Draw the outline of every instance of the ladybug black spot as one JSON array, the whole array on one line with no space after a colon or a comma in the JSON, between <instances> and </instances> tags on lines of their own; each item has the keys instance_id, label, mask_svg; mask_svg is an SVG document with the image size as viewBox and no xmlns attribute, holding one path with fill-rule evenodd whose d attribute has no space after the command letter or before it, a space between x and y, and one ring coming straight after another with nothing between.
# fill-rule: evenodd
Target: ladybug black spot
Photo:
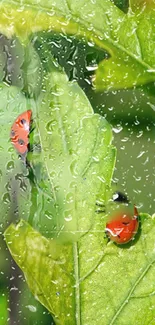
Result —
<instances>
[{"instance_id":1,"label":"ladybug black spot","mask_svg":"<svg viewBox=\"0 0 155 325\"><path fill-rule=\"evenodd\" d=\"M26 122L26 120L25 119L21 119L21 123L23 126Z\"/></svg>"},{"instance_id":2,"label":"ladybug black spot","mask_svg":"<svg viewBox=\"0 0 155 325\"><path fill-rule=\"evenodd\" d=\"M114 202L123 203L129 203L128 197L123 193L122 193L118 191L119 192L115 192L113 195L113 200Z\"/></svg>"},{"instance_id":3,"label":"ladybug black spot","mask_svg":"<svg viewBox=\"0 0 155 325\"><path fill-rule=\"evenodd\" d=\"M11 131L11 137L14 137L15 135L15 133L12 129Z\"/></svg>"},{"instance_id":4,"label":"ladybug black spot","mask_svg":"<svg viewBox=\"0 0 155 325\"><path fill-rule=\"evenodd\" d=\"M128 224L129 226L129 222L122 222L122 224L127 226Z\"/></svg>"},{"instance_id":5,"label":"ladybug black spot","mask_svg":"<svg viewBox=\"0 0 155 325\"><path fill-rule=\"evenodd\" d=\"M20 139L18 139L18 142L21 146L25 144L24 140Z\"/></svg>"}]
</instances>

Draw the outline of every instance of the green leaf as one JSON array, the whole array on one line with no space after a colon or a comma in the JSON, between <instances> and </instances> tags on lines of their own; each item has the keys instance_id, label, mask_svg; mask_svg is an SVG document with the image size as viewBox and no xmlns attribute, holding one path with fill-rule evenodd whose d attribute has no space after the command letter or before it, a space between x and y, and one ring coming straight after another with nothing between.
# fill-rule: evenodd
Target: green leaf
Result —
<instances>
[{"instance_id":1,"label":"green leaf","mask_svg":"<svg viewBox=\"0 0 155 325\"><path fill-rule=\"evenodd\" d=\"M96 88L100 90L108 89L132 87L136 85L141 85L155 80L155 58L154 54L155 22L155 14L151 7L147 6L142 10L134 13L130 11L126 14L117 7L109 0L102 1L98 0L94 1L72 0L67 1L59 0L52 4L48 1L40 0L36 5L36 1L22 1L22 4L17 0L12 3L12 1L1 1L0 5L1 11L0 31L10 37L14 33L26 40L30 33L32 33L43 30L53 30L57 32L70 34L86 38L95 45L105 50L109 53L110 58L101 62L97 70L95 81ZM146 34L149 35L146 43Z\"/></svg>"},{"instance_id":2,"label":"green leaf","mask_svg":"<svg viewBox=\"0 0 155 325\"><path fill-rule=\"evenodd\" d=\"M1 291L0 294L0 307L1 305L0 312L0 323L1 325L5 325L7 322L8 316L9 318L8 311L8 302L7 298L8 298L6 293L4 294L3 292L3 295Z\"/></svg>"},{"instance_id":3,"label":"green leaf","mask_svg":"<svg viewBox=\"0 0 155 325\"><path fill-rule=\"evenodd\" d=\"M44 202L41 200L43 208L39 214L37 209L36 215L32 217L33 226L38 226L40 231L45 235L49 237L58 237L64 241L75 240L90 229L94 221L94 215L96 208L96 200L102 200L105 204L106 198L106 193L109 189L115 160L115 150L111 145L112 136L111 127L104 118L97 114L94 114L91 105L83 92L76 82L69 82L65 74L52 67L52 72L45 76L41 98L36 104L37 109L36 120L36 124L38 129L39 141L41 145L41 154L30 158L30 163L33 164L33 169L40 188L39 195L36 199L40 200L42 194ZM38 170L38 166L40 166L40 176Z\"/></svg>"},{"instance_id":4,"label":"green leaf","mask_svg":"<svg viewBox=\"0 0 155 325\"><path fill-rule=\"evenodd\" d=\"M37 98L39 95L41 90L42 80L42 66L38 55L31 43L29 43L25 48L24 46L24 51L23 64L21 68L22 69L23 87L23 91L31 97Z\"/></svg>"},{"instance_id":5,"label":"green leaf","mask_svg":"<svg viewBox=\"0 0 155 325\"><path fill-rule=\"evenodd\" d=\"M22 45L17 37L11 39L7 39L4 35L0 44L0 81L2 73L2 81L6 80L5 81L11 85L15 86L19 88L30 97L36 98L39 94L41 89L42 77L42 68L40 60L38 55L33 46L30 42L25 46ZM6 58L5 67L3 61L1 62L2 55Z\"/></svg>"},{"instance_id":6,"label":"green leaf","mask_svg":"<svg viewBox=\"0 0 155 325\"><path fill-rule=\"evenodd\" d=\"M155 275L155 269L154 236L155 226L154 219L148 215L142 214L141 217L142 223L139 238L132 243L120 247L111 242L107 244L104 238L105 219L100 218L100 231L95 229L96 218L94 215L94 224L90 232L81 238L78 243L63 245L59 245L53 240L48 240L43 237L26 223L22 221L16 226L11 225L5 233L5 238L10 251L13 257L24 273L31 290L37 299L55 316L56 324L69 325L79 324L83 325L90 324L95 325L101 323L107 325L131 324L142 325L145 318L145 324L154 324L155 310L154 312L155 297L154 293L155 289L154 279Z\"/></svg>"},{"instance_id":7,"label":"green leaf","mask_svg":"<svg viewBox=\"0 0 155 325\"><path fill-rule=\"evenodd\" d=\"M30 199L30 194L31 188L29 182L27 178L27 171L25 167L22 162L18 159L18 155L12 145L10 139L10 135L11 127L18 115L28 109L33 108L34 103L31 101L26 99L17 88L12 86L8 86L5 84L0 84L0 99L1 103L0 112L0 157L1 155L0 164L0 204L1 214L0 218L1 228L6 226L8 222L15 219L17 220L19 216L12 212L18 208L18 212L20 216L23 215L23 218L28 219L28 214L29 208L28 203Z\"/></svg>"},{"instance_id":8,"label":"green leaf","mask_svg":"<svg viewBox=\"0 0 155 325\"><path fill-rule=\"evenodd\" d=\"M74 281L74 274L72 274L72 260L67 259L67 255L72 256L72 245L63 246L56 244L54 240L49 241L43 237L26 223L22 220L16 227L12 225L8 228L5 234L6 241L11 244L11 252L16 262L18 259L18 265L24 270L27 281L36 299L38 299L56 318L60 317L60 324L67 316L68 324L72 324L69 321L74 320L75 312L73 304L74 298L72 291L73 291ZM12 234L14 234L17 240L13 241ZM66 313L67 309L69 313L68 318ZM16 245L18 241L18 249Z\"/></svg>"},{"instance_id":9,"label":"green leaf","mask_svg":"<svg viewBox=\"0 0 155 325\"><path fill-rule=\"evenodd\" d=\"M46 229L40 227L41 231L55 239L49 241L26 223L22 220L16 227L12 225L6 231L7 243L13 245L15 251L11 250L14 258L19 257L19 266L25 271L26 278L34 295L55 317L57 324L73 324L80 321L79 281L78 248L76 240L80 239L83 246L81 258L88 246L94 246L94 259L91 258L91 249L87 254L88 259L84 270L81 265L81 276L94 267L99 260L102 251L98 245L99 241L103 247L105 240L103 223L105 219L95 212L97 199L105 203L110 190L111 180L115 159L115 150L111 144L112 137L111 128L104 118L94 113L88 100L76 82L69 82L65 74L52 67L52 72L45 76L42 92L39 99L35 103L36 112L35 119L41 146L41 153L33 156L31 161L38 187L37 199L41 205L36 204L36 213L30 217L35 227L46 224ZM12 242L12 233L15 229L17 242ZM50 219L45 210L48 204L51 214ZM31 273L32 265L36 265ZM38 162L40 169L37 174ZM42 182L40 187L39 175ZM32 250L35 245L36 253ZM28 254L28 247L32 249ZM42 274L46 275L43 280ZM39 274L38 270L44 273ZM16 245L18 241L18 249Z\"/></svg>"},{"instance_id":10,"label":"green leaf","mask_svg":"<svg viewBox=\"0 0 155 325\"><path fill-rule=\"evenodd\" d=\"M135 12L142 11L146 9L150 9L148 10L152 9L152 11L155 7L155 1L153 0L149 1L145 0L139 0L135 1L133 0L129 0L129 4L131 9L134 13L135 10Z\"/></svg>"}]
</instances>

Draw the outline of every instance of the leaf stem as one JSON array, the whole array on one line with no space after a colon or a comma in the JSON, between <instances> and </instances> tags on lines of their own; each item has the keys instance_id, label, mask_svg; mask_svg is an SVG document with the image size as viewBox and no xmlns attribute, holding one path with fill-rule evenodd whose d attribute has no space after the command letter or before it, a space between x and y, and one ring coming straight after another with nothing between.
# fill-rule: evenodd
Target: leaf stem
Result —
<instances>
[{"instance_id":1,"label":"leaf stem","mask_svg":"<svg viewBox=\"0 0 155 325\"><path fill-rule=\"evenodd\" d=\"M73 250L74 264L74 268L75 286L75 309L76 325L81 325L81 319L80 296L80 286L79 277L80 279L79 272L79 260L78 247L78 243L76 242L74 243L73 244Z\"/></svg>"}]
</instances>

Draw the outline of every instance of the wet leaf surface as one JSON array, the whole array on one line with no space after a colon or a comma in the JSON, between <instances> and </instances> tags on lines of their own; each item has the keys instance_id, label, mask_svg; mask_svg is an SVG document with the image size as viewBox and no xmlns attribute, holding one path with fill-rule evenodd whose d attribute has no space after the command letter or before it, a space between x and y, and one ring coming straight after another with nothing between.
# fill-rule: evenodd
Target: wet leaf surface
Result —
<instances>
[{"instance_id":1,"label":"wet leaf surface","mask_svg":"<svg viewBox=\"0 0 155 325\"><path fill-rule=\"evenodd\" d=\"M155 302L154 291L155 261L154 248L154 221L149 215L141 215L142 223L141 231L139 238L133 242L121 247L116 246L112 242L108 243L104 238L104 221L102 221L102 226L99 233L93 231L93 229L77 243L66 245L60 245L54 240L48 240L43 237L26 223L22 221L16 226L11 225L5 233L5 238L10 251L15 260L24 272L27 281L34 295L56 318L56 324L90 324L95 325L99 323L106 324L132 324L141 325L145 317L145 324L154 324L155 319L154 306Z\"/></svg>"},{"instance_id":2,"label":"wet leaf surface","mask_svg":"<svg viewBox=\"0 0 155 325\"><path fill-rule=\"evenodd\" d=\"M1 229L2 231L9 221L17 220L19 216L23 215L23 218L27 219L28 217L30 194L30 184L27 178L27 172L26 168L19 158L10 140L10 135L11 127L18 115L24 111L29 107L32 107L33 103L25 98L22 94L17 88L8 86L5 84L0 84L0 96L1 100L0 117L0 132L1 136L0 141L0 180L1 184L0 189L0 203L1 215L0 219L1 223Z\"/></svg>"},{"instance_id":3,"label":"wet leaf surface","mask_svg":"<svg viewBox=\"0 0 155 325\"><path fill-rule=\"evenodd\" d=\"M106 240L104 236L105 221L104 214L96 214L96 201L100 200L105 204L108 199L115 159L115 149L111 144L112 136L111 127L104 118L94 112L87 98L76 82L69 82L65 74L53 67L50 73L44 77L42 93L36 102L28 100L35 118L36 132L38 134L42 152L30 154L29 161L32 166L35 177L36 187L32 185L31 197L30 201L32 205L27 213L35 227L47 236L55 239L49 241L23 221L16 227L23 233L16 236L17 241L14 247L20 252L20 260L19 265L22 269L26 262L28 269L26 277L32 291L39 300L55 317L60 319L60 323L72 324L80 321L79 273L79 265L78 256L80 248L77 242L80 238L81 248L81 259L88 259L80 270L82 277L99 263L102 253L102 249L99 244L103 245ZM8 87L12 95L12 107L14 107L18 91L13 87ZM36 247L37 253L27 255L28 251L26 241L29 247ZM38 276L39 264L43 258L41 269L46 277L42 278L42 274ZM28 101L22 94L21 98L22 110ZM30 276L29 271L34 263L36 257L34 273ZM11 225L5 233L9 233L15 226ZM92 247L94 247L94 259L91 258ZM37 210L32 216L32 207ZM91 249L85 256L88 245ZM56 300L53 306L53 296ZM11 126L7 125L7 132ZM9 238L8 244L13 241ZM12 252L14 259L16 254ZM47 276L48 271L52 272ZM48 204L48 214L46 208ZM18 214L22 217L22 212ZM38 190L37 194L33 191ZM36 281L34 286L34 277Z\"/></svg>"},{"instance_id":4,"label":"wet leaf surface","mask_svg":"<svg viewBox=\"0 0 155 325\"><path fill-rule=\"evenodd\" d=\"M154 51L154 23L155 17L154 2L141 0L129 2L129 12L124 0L124 12L118 9L114 3L121 7L121 0L64 1L60 0L52 4L48 1L0 1L1 14L0 31L9 36L16 35L11 39L4 40L4 36L0 37L0 81L7 82L0 85L1 106L0 111L0 182L0 206L1 210L0 233L13 221L21 220L17 226L11 224L5 233L5 239L12 256L23 271L27 282L34 296L55 318L56 324L85 325L107 324L126 325L127 323L141 325L145 320L145 324L155 324L154 299L154 218L141 213L141 227L134 241L121 247L107 241L105 235L106 213L110 214L116 207L108 201L111 196L111 181L115 160L115 150L111 144L112 137L111 128L104 118L94 112L86 96L75 81L76 75L75 69L70 76L75 80L71 83L57 65L66 50L62 44L62 55L58 50L55 42L58 61L50 64L53 59L44 52L40 55L42 45L36 45L38 55L32 45L41 37L46 44L45 30L51 43L52 32L55 39L57 31L71 44L71 52L67 57L71 67L79 52L72 45L72 34L88 42L88 46L104 54L98 60L94 59L94 53L86 68L90 71L95 71L98 61L103 60L99 64L94 82L97 90L126 88L143 85L151 95L154 95L155 66ZM137 191L137 205L144 207L148 197L148 207L153 210L152 183L153 167L149 175L147 164L150 158L143 144L135 158L140 159L138 173L134 167L132 145L128 151L121 143L129 139L120 137L119 150L124 150L123 162L125 166L123 174L119 164L120 174L119 179L126 190L127 175L130 169L131 199ZM33 152L29 152L28 159L32 170L28 169L19 159L10 142L10 128L16 117L28 108L33 110L34 128L29 140L33 146ZM15 296L7 281L12 281L13 277L1 271L3 287L7 287L0 299L0 322L6 323L8 316L8 300ZM26 300L26 308L34 317L30 317L30 322L35 322L35 313L39 324L41 324L36 305ZM137 104L136 111L143 110L135 95L134 105L127 103L128 117ZM106 211L97 214L97 199L106 205ZM135 126L139 128L138 139L143 134L142 125L135 114ZM25 308L24 303L20 301L20 305L14 302L23 319L27 319L20 308ZM132 177L138 182L144 183L143 192L132 182ZM124 130L120 120L119 125L113 129L116 134ZM130 134L135 145L135 135L129 125ZM106 109L113 110L113 106L109 105L104 97ZM153 100L149 99L147 103L154 111ZM42 66L51 73L42 75ZM120 91L121 108L124 100ZM6 257L1 254L1 264ZM151 139L148 135L149 151ZM116 100L117 90L113 94ZM33 40L30 45L29 36ZM20 89L5 84L14 85ZM141 177L144 171L146 177ZM150 130L148 124L145 129ZM139 167L143 168L142 174Z\"/></svg>"},{"instance_id":5,"label":"wet leaf surface","mask_svg":"<svg viewBox=\"0 0 155 325\"><path fill-rule=\"evenodd\" d=\"M123 12L109 0L103 1L98 0L94 1L69 1L68 2L60 0L53 4L43 0L36 3L35 1L25 1L20 4L20 1L2 1L0 5L1 7L1 20L0 29L5 35L10 36L15 33L25 41L30 33L43 30L51 30L88 38L92 44L104 49L109 53L110 58L101 62L96 73L96 79L95 84L97 89L101 90L106 89L113 89L126 88L144 84L155 80L155 70L154 47L155 30L154 27L155 15L152 7L142 2L140 6L141 10L136 10L134 13L129 10L127 14ZM150 35L149 36L146 43L146 35ZM12 23L10 26L10 19Z\"/></svg>"},{"instance_id":6,"label":"wet leaf surface","mask_svg":"<svg viewBox=\"0 0 155 325\"><path fill-rule=\"evenodd\" d=\"M36 104L37 115L36 116L39 140L41 147L41 154L30 156L30 164L33 163L33 169L39 188L37 200L41 202L42 208L39 214L37 209L37 216L34 215L32 224L38 224L40 232L49 237L55 236L67 240L75 240L90 229L94 221L94 216L96 208L96 200L101 200L104 204L106 200L106 193L110 184L115 158L115 150L111 145L112 135L111 128L105 119L98 114L94 114L91 106L85 95L76 82L69 82L65 74L57 71L53 67L53 71L46 76L44 80L43 90L39 100Z\"/></svg>"}]
</instances>

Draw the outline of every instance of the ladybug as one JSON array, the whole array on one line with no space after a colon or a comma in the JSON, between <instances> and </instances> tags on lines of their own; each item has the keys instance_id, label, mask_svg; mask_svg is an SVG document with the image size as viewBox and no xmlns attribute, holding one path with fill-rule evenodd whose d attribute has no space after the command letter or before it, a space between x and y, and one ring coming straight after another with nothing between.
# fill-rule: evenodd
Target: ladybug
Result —
<instances>
[{"instance_id":1,"label":"ladybug","mask_svg":"<svg viewBox=\"0 0 155 325\"><path fill-rule=\"evenodd\" d=\"M21 157L25 157L28 151L29 141L29 136L31 124L32 110L28 110L18 116L13 124L11 128L11 135L10 133L11 142L14 146L16 150L19 154Z\"/></svg>"},{"instance_id":2,"label":"ladybug","mask_svg":"<svg viewBox=\"0 0 155 325\"><path fill-rule=\"evenodd\" d=\"M109 238L109 239L118 244L125 244L134 239L135 236L138 230L139 224L138 211L135 205L134 207L134 215L132 215L129 213L125 211L124 213L123 211L113 216L113 217L106 225L106 233Z\"/></svg>"}]
</instances>

